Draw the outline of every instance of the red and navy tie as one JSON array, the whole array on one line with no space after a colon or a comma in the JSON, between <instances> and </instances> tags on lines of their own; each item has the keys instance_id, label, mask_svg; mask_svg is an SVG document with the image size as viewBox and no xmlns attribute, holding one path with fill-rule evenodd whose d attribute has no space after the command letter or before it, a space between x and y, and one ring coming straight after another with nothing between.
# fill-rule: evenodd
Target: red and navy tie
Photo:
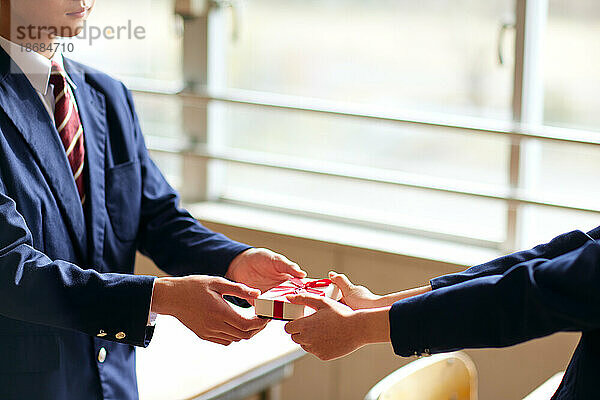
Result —
<instances>
[{"instance_id":1,"label":"red and navy tie","mask_svg":"<svg viewBox=\"0 0 600 400\"><path fill-rule=\"evenodd\" d=\"M85 202L85 186L83 170L84 170L85 156L83 128L71 88L67 82L66 76L64 71L59 64L53 61L50 79L50 83L54 86L55 106L55 110L54 115L56 127L65 150L80 198L83 205Z\"/></svg>"}]
</instances>

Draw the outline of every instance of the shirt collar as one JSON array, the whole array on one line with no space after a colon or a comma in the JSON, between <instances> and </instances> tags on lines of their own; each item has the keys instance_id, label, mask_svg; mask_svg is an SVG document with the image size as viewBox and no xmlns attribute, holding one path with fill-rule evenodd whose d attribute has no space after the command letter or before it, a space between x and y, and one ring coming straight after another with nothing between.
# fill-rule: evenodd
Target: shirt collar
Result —
<instances>
[{"instance_id":1,"label":"shirt collar","mask_svg":"<svg viewBox=\"0 0 600 400\"><path fill-rule=\"evenodd\" d=\"M52 61L55 61L62 69L65 73L66 78L70 86L75 90L76 86L72 81L64 68L64 59L61 52L57 51L53 57L49 59L40 54L25 48L0 36L0 45L22 71L30 82L34 89L45 96L48 92L50 75L52 66Z\"/></svg>"}]
</instances>

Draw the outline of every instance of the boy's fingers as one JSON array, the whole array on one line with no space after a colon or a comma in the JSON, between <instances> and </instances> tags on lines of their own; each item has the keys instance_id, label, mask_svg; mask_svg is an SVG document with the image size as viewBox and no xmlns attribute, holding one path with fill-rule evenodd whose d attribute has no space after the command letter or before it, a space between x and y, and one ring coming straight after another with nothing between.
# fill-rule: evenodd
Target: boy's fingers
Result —
<instances>
[{"instance_id":1,"label":"boy's fingers","mask_svg":"<svg viewBox=\"0 0 600 400\"><path fill-rule=\"evenodd\" d=\"M299 267L299 265L291 261L284 256L280 256L280 262L278 270L283 273L288 274L293 278L303 278L307 276L306 272Z\"/></svg>"},{"instance_id":2,"label":"boy's fingers","mask_svg":"<svg viewBox=\"0 0 600 400\"><path fill-rule=\"evenodd\" d=\"M299 344L303 344L302 339L301 341L300 333L296 333L291 335L291 339L295 342Z\"/></svg>"},{"instance_id":3,"label":"boy's fingers","mask_svg":"<svg viewBox=\"0 0 600 400\"><path fill-rule=\"evenodd\" d=\"M288 273L294 277L301 278L307 277L307 273L303 270L295 263L292 263L289 265L289 269Z\"/></svg>"},{"instance_id":4,"label":"boy's fingers","mask_svg":"<svg viewBox=\"0 0 600 400\"><path fill-rule=\"evenodd\" d=\"M300 332L300 330L302 323L303 318L301 318L296 320L288 322L284 327L285 332L292 335Z\"/></svg>"},{"instance_id":5,"label":"boy's fingers","mask_svg":"<svg viewBox=\"0 0 600 400\"><path fill-rule=\"evenodd\" d=\"M260 290L251 288L245 285L238 283L228 281L224 279L214 282L212 285L212 289L222 295L229 295L248 300L252 300L256 298L260 295Z\"/></svg>"},{"instance_id":6,"label":"boy's fingers","mask_svg":"<svg viewBox=\"0 0 600 400\"><path fill-rule=\"evenodd\" d=\"M232 341L214 337L207 337L205 340L219 344L225 346L229 346L232 342Z\"/></svg>"},{"instance_id":7,"label":"boy's fingers","mask_svg":"<svg viewBox=\"0 0 600 400\"><path fill-rule=\"evenodd\" d=\"M226 313L229 315L224 315L223 319L225 323L234 327L242 331L246 332L263 329L269 321L269 320L263 318L255 317L251 318L247 318L239 314L232 309L230 313Z\"/></svg>"}]
</instances>

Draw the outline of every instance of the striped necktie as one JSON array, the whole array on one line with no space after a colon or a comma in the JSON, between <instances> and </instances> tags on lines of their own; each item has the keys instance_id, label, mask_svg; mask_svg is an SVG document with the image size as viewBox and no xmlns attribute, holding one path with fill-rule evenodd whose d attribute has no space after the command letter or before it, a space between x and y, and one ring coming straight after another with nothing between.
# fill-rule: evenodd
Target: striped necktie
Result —
<instances>
[{"instance_id":1,"label":"striped necktie","mask_svg":"<svg viewBox=\"0 0 600 400\"><path fill-rule=\"evenodd\" d=\"M85 156L83 128L71 88L67 81L65 73L58 63L52 61L52 68L49 82L54 86L55 106L54 116L56 127L65 150L66 154L75 182L82 204L85 204L85 186L83 170L84 170Z\"/></svg>"}]
</instances>

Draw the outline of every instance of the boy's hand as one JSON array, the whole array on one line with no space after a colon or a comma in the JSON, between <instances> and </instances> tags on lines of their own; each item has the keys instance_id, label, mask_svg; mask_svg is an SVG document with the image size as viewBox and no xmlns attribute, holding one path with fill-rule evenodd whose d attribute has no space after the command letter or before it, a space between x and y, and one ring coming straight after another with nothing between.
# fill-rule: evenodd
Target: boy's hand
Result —
<instances>
[{"instance_id":1,"label":"boy's hand","mask_svg":"<svg viewBox=\"0 0 600 400\"><path fill-rule=\"evenodd\" d=\"M289 260L284 256L267 249L254 248L245 251L238 255L231 263L226 275L227 278L244 284L264 292L292 278L302 278L306 277L306 272L301 269L297 264Z\"/></svg>"},{"instance_id":2,"label":"boy's hand","mask_svg":"<svg viewBox=\"0 0 600 400\"><path fill-rule=\"evenodd\" d=\"M249 339L265 327L268 321L257 317L247 318L239 314L223 299L223 295L231 295L251 301L261 294L258 290L218 277L196 275L177 278L156 278L152 299L151 310L159 314L165 314L174 316L202 339L227 346L233 342L237 342L243 339Z\"/></svg>"}]
</instances>

